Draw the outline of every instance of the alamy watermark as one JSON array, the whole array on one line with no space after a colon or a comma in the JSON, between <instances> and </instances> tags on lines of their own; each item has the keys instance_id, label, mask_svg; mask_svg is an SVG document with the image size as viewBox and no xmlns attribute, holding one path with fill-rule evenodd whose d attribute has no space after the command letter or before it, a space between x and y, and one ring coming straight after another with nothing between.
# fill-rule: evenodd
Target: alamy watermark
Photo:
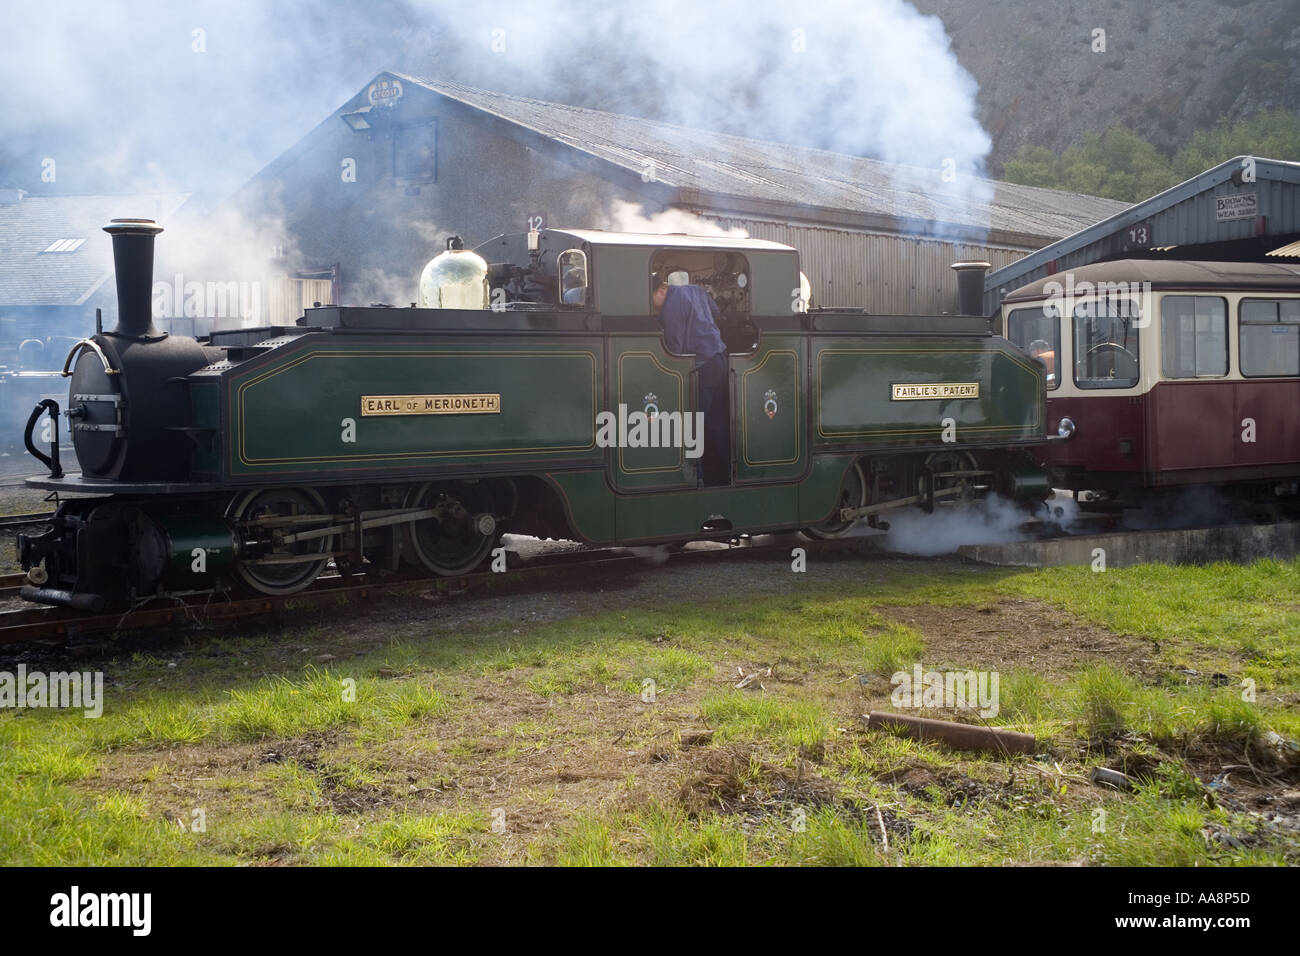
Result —
<instances>
[{"instance_id":1,"label":"alamy watermark","mask_svg":"<svg viewBox=\"0 0 1300 956\"><path fill-rule=\"evenodd\" d=\"M603 411L596 415L596 446L603 448L684 448L686 458L696 459L703 455L704 413L663 412L659 410L656 396L652 393L646 396L643 410L629 412L627 404L619 404L617 412Z\"/></svg>"},{"instance_id":2,"label":"alamy watermark","mask_svg":"<svg viewBox=\"0 0 1300 956\"><path fill-rule=\"evenodd\" d=\"M999 712L999 693L1000 677L998 671L925 671L921 663L916 663L911 673L904 671L895 672L890 678L894 688L890 698L893 705L900 708L946 708L962 710L975 710L984 718L996 717Z\"/></svg>"},{"instance_id":3,"label":"alamy watermark","mask_svg":"<svg viewBox=\"0 0 1300 956\"><path fill-rule=\"evenodd\" d=\"M152 314L156 318L199 317L222 318L237 318L254 326L261 320L262 294L261 283L257 281L187 281L182 273L176 273L172 282L158 281L152 285Z\"/></svg>"},{"instance_id":4,"label":"alamy watermark","mask_svg":"<svg viewBox=\"0 0 1300 956\"><path fill-rule=\"evenodd\" d=\"M1054 279L1044 284L1044 291L1048 298L1043 304L1044 316L1051 318L1074 316L1081 318L1112 317L1131 320L1133 328L1143 328L1150 324L1154 308L1153 290L1151 281L1092 282L1085 280L1076 283L1073 273L1066 272L1063 282Z\"/></svg>"},{"instance_id":5,"label":"alamy watermark","mask_svg":"<svg viewBox=\"0 0 1300 956\"><path fill-rule=\"evenodd\" d=\"M16 672L0 671L0 708L26 709L33 708L82 709L86 718L99 718L103 712L103 672L55 672L47 674L39 671L29 671L21 663Z\"/></svg>"},{"instance_id":6,"label":"alamy watermark","mask_svg":"<svg viewBox=\"0 0 1300 956\"><path fill-rule=\"evenodd\" d=\"M147 892L99 893L81 891L80 886L72 885L68 893L56 893L50 899L51 911L49 919L50 925L57 928L100 927L130 928L134 937L150 936L151 924L152 894Z\"/></svg>"}]
</instances>

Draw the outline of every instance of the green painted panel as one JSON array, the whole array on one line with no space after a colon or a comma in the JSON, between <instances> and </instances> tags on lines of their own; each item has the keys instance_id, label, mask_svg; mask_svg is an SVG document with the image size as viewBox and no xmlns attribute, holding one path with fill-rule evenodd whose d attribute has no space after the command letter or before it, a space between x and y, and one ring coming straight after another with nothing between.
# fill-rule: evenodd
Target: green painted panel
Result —
<instances>
[{"instance_id":1,"label":"green painted panel","mask_svg":"<svg viewBox=\"0 0 1300 956\"><path fill-rule=\"evenodd\" d=\"M696 537L705 521L724 516L738 529L795 529L801 527L799 515L802 488L796 484L742 488L691 489L620 496L615 494L598 472L552 474L548 476L561 493L576 531L586 540L606 544ZM835 470L833 465L826 469L827 476L833 473L834 488L828 492L821 489L830 479L819 479L814 498L827 500L823 513L832 506L843 469Z\"/></svg>"},{"instance_id":2,"label":"green painted panel","mask_svg":"<svg viewBox=\"0 0 1300 956\"><path fill-rule=\"evenodd\" d=\"M196 433L197 446L193 457L193 472L197 480L217 480L220 476L220 448L219 437L221 433L220 414L220 389L216 380L199 383L191 381L190 396L193 423L196 428L211 430Z\"/></svg>"},{"instance_id":3,"label":"green painted panel","mask_svg":"<svg viewBox=\"0 0 1300 956\"><path fill-rule=\"evenodd\" d=\"M620 403L628 413L637 412L656 415L651 427L658 439L676 438L678 423L684 423L694 408L693 359L671 356L664 352L660 336L616 336L611 339L612 350L611 365L616 379L611 392L616 398L611 412L618 416ZM679 443L678 447L617 447L610 450L616 484L623 489L694 487L697 459L688 458ZM671 423L674 435L664 435L664 428Z\"/></svg>"},{"instance_id":4,"label":"green painted panel","mask_svg":"<svg viewBox=\"0 0 1300 956\"><path fill-rule=\"evenodd\" d=\"M616 505L618 539L627 543L658 538L697 534L705 522L715 518L727 518L736 529L782 528L791 529L797 527L798 505L798 488L794 485L740 488L714 488L618 497Z\"/></svg>"},{"instance_id":5,"label":"green painted panel","mask_svg":"<svg viewBox=\"0 0 1300 956\"><path fill-rule=\"evenodd\" d=\"M328 470L337 471L494 461L599 460L601 454L595 443L595 418L602 374L602 352L598 343L517 341L413 341L408 344L355 343L332 337L310 335L274 354L273 362L241 365L229 375L227 397L233 426L229 465L232 475ZM389 399L401 410L408 406L396 396L416 396L415 407L435 396L499 395L499 404L489 398L487 413L415 414L363 414L364 398Z\"/></svg>"},{"instance_id":6,"label":"green painted panel","mask_svg":"<svg viewBox=\"0 0 1300 956\"><path fill-rule=\"evenodd\" d=\"M737 439L736 474L739 481L754 480L791 479L802 475L806 460L806 442L803 435L806 425L803 342L799 336L763 336L763 345L754 355L733 357L732 362L734 389L733 405Z\"/></svg>"},{"instance_id":7,"label":"green painted panel","mask_svg":"<svg viewBox=\"0 0 1300 956\"><path fill-rule=\"evenodd\" d=\"M751 314L758 316L780 316L787 317L795 314L795 303L799 295L799 259L797 254L787 250L745 250L752 274L751 295Z\"/></svg>"},{"instance_id":8,"label":"green painted panel","mask_svg":"<svg viewBox=\"0 0 1300 956\"><path fill-rule=\"evenodd\" d=\"M858 457L854 455L822 455L814 457L809 476L799 487L799 515L801 528L815 525L830 517L832 510L836 507L845 472Z\"/></svg>"},{"instance_id":9,"label":"green painted panel","mask_svg":"<svg viewBox=\"0 0 1300 956\"><path fill-rule=\"evenodd\" d=\"M616 526L615 497L607 483L604 469L589 471L549 474L548 477L559 493L576 533L584 540L597 543L613 543L616 539Z\"/></svg>"},{"instance_id":10,"label":"green painted panel","mask_svg":"<svg viewBox=\"0 0 1300 956\"><path fill-rule=\"evenodd\" d=\"M647 316L651 314L649 261L654 250L652 246L622 246L612 245L593 248L593 268L596 279L596 307L603 316Z\"/></svg>"},{"instance_id":11,"label":"green painted panel","mask_svg":"<svg viewBox=\"0 0 1300 956\"><path fill-rule=\"evenodd\" d=\"M866 342L850 345L821 340L814 343L814 370L818 377L814 410L817 442L861 446L942 441L945 417L955 420L957 444L1029 440L1041 433L1043 409L1042 365L1004 349L1002 340L952 342L935 344ZM929 389L975 385L977 397L935 396L909 399L896 397L895 387L925 395Z\"/></svg>"}]
</instances>

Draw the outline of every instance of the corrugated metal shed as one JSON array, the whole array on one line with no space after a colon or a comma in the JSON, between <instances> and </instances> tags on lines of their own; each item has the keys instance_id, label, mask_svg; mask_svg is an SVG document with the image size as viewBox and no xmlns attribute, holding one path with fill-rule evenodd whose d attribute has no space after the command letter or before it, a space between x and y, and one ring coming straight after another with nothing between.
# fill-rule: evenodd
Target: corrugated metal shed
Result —
<instances>
[{"instance_id":1,"label":"corrugated metal shed","mask_svg":"<svg viewBox=\"0 0 1300 956\"><path fill-rule=\"evenodd\" d=\"M875 313L940 313L954 310L958 287L951 263L962 260L988 260L996 269L1007 265L1024 255L1023 250L1001 246L983 245L738 217L709 217L725 228L743 227L752 237L773 240L799 249L802 268L808 276L815 306L864 308Z\"/></svg>"},{"instance_id":2,"label":"corrugated metal shed","mask_svg":"<svg viewBox=\"0 0 1300 956\"><path fill-rule=\"evenodd\" d=\"M985 286L985 312L996 311L1004 294L1052 274L1098 262L1120 258L1181 258L1205 260L1248 259L1262 260L1265 256L1294 257L1300 250L1286 251L1300 235L1300 163L1251 157L1235 157L1199 175L989 274Z\"/></svg>"},{"instance_id":3,"label":"corrugated metal shed","mask_svg":"<svg viewBox=\"0 0 1300 956\"><path fill-rule=\"evenodd\" d=\"M671 203L700 209L711 215L729 213L936 238L1032 249L1127 208L1127 204L1108 199L967 177L945 184L940 170L906 166L793 145L764 141L472 88L445 81L382 73L401 79L677 190Z\"/></svg>"},{"instance_id":4,"label":"corrugated metal shed","mask_svg":"<svg viewBox=\"0 0 1300 956\"><path fill-rule=\"evenodd\" d=\"M14 189L0 206L0 279L0 307L81 306L113 273L111 245L99 229L115 217L151 216L163 222L185 202L189 194L117 196L69 196L31 197ZM47 251L60 240L83 239L69 251Z\"/></svg>"}]
</instances>

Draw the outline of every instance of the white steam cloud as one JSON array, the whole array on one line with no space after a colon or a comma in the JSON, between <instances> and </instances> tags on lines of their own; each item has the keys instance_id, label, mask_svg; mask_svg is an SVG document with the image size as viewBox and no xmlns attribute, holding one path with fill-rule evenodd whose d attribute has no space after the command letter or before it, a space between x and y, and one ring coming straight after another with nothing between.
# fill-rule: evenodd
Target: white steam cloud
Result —
<instances>
[{"instance_id":1,"label":"white steam cloud","mask_svg":"<svg viewBox=\"0 0 1300 956\"><path fill-rule=\"evenodd\" d=\"M680 233L685 235L730 238L749 238L748 232L741 227L724 228L708 220L684 210L670 209L648 216L642 205L621 200L614 200L603 228L621 232L656 234Z\"/></svg>"},{"instance_id":2,"label":"white steam cloud","mask_svg":"<svg viewBox=\"0 0 1300 956\"><path fill-rule=\"evenodd\" d=\"M752 137L882 159L913 168L899 175L922 178L940 206L978 186L991 141L976 119L975 82L957 61L941 21L899 0L669 0L654 4L609 4L593 0L544 0L468 3L458 0L379 0L363 5L305 0L207 2L191 0L155 5L119 0L53 0L39 5L17 5L6 11L7 52L0 60L0 85L13 107L4 111L0 175L25 188L66 193L171 191L176 185L213 203L222 198L287 149L376 73L389 69L432 76L480 87ZM43 159L56 160L57 180L42 180Z\"/></svg>"},{"instance_id":3,"label":"white steam cloud","mask_svg":"<svg viewBox=\"0 0 1300 956\"><path fill-rule=\"evenodd\" d=\"M900 0L702 0L666 0L653 4L608 4L575 0L537 0L527 3L457 5L457 16L444 24L466 47L492 50L510 81L529 76L542 88L559 75L604 82L595 89L641 89L635 98L664 120L688 126L717 129L934 169L951 158L958 173L980 173L991 142L975 117L976 83L956 59L941 21ZM416 0L414 6L435 16L447 6L437 0ZM590 55L603 49L606 55L593 61ZM597 108L616 109L618 104L600 103Z\"/></svg>"},{"instance_id":4,"label":"white steam cloud","mask_svg":"<svg viewBox=\"0 0 1300 956\"><path fill-rule=\"evenodd\" d=\"M991 141L976 119L976 83L955 58L942 22L901 0L669 0L654 4L610 4L595 0L373 0L368 4L310 0L142 3L131 0L53 0L7 8L0 80L8 108L0 112L0 186L15 185L35 194L187 192L197 208L219 209L221 201L309 133L378 72L391 70L713 131L889 161L898 184L911 188L894 212L916 221L969 223L988 186L982 178ZM266 258L289 271L297 254L273 208L248 223L174 222L159 248L159 269L191 271L198 260L217 277L260 275ZM652 214L630 205L609 210L607 228L736 236L687 213ZM379 275L345 276L349 299L406 303L415 279ZM861 187L848 163L789 199L818 206ZM609 142L688 158L695 147L668 125L655 144L638 143L636 129L620 130L614 121ZM333 225L380 246L419 224L387 220ZM799 163L799 151L772 150L763 163ZM672 185L691 188L689 163L683 162ZM216 249L226 262L214 262L197 245ZM735 158L712 155L743 169L743 149ZM872 184L877 199L891 195Z\"/></svg>"},{"instance_id":5,"label":"white steam cloud","mask_svg":"<svg viewBox=\"0 0 1300 956\"><path fill-rule=\"evenodd\" d=\"M466 51L493 50L495 88L548 91L565 88L576 91L581 105L653 118L676 124L888 161L896 165L892 179L912 195L893 212L917 220L972 223L972 204L988 198L992 187L983 177L991 140L976 118L976 82L957 60L941 21L900 0L809 0L793 5L785 0L670 0L654 4L608 4L578 0L536 0L524 6L516 2L466 6L442 25ZM826 192L854 187L854 171L847 162L841 178L828 177ZM432 20L445 5L435 0L413 0ZM656 144L689 156L690 142ZM433 67L438 77L470 83L469 79ZM819 195L790 197L816 205Z\"/></svg>"},{"instance_id":6,"label":"white steam cloud","mask_svg":"<svg viewBox=\"0 0 1300 956\"><path fill-rule=\"evenodd\" d=\"M996 544L1025 540L1030 536L1023 528L1029 516L1023 507L1000 497L991 496L965 507L937 506L932 514L917 508L902 509L886 514L890 527L888 534L880 540L886 549L900 553L929 556L953 553L963 545Z\"/></svg>"},{"instance_id":7,"label":"white steam cloud","mask_svg":"<svg viewBox=\"0 0 1300 956\"><path fill-rule=\"evenodd\" d=\"M265 276L272 271L289 272L302 268L302 256L278 213L268 209L254 215L225 205L211 211L197 205L183 208L173 220L164 224L166 230L155 246L155 274L160 280L176 273L218 281L231 281Z\"/></svg>"}]
</instances>

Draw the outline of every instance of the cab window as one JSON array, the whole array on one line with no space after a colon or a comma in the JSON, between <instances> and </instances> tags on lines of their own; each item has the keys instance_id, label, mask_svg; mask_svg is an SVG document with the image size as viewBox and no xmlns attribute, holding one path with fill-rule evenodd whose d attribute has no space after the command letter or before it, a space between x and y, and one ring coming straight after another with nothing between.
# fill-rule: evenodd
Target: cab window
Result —
<instances>
[{"instance_id":1,"label":"cab window","mask_svg":"<svg viewBox=\"0 0 1300 956\"><path fill-rule=\"evenodd\" d=\"M1138 383L1140 373L1139 354L1138 306L1133 300L1124 298L1089 299L1075 307L1073 318L1074 342L1074 377L1076 386L1086 389L1130 388Z\"/></svg>"},{"instance_id":2,"label":"cab window","mask_svg":"<svg viewBox=\"0 0 1300 956\"><path fill-rule=\"evenodd\" d=\"M1300 300L1242 299L1239 308L1239 358L1242 375L1248 377L1276 377L1300 375Z\"/></svg>"},{"instance_id":3,"label":"cab window","mask_svg":"<svg viewBox=\"0 0 1300 956\"><path fill-rule=\"evenodd\" d=\"M1226 300L1218 297L1179 295L1163 297L1161 308L1162 371L1165 378L1178 379L1226 375L1228 370Z\"/></svg>"},{"instance_id":4,"label":"cab window","mask_svg":"<svg viewBox=\"0 0 1300 956\"><path fill-rule=\"evenodd\" d=\"M586 255L581 249L568 249L557 256L557 272L559 277L560 295L560 304L567 306L583 306L587 305L588 287L588 275Z\"/></svg>"},{"instance_id":5,"label":"cab window","mask_svg":"<svg viewBox=\"0 0 1300 956\"><path fill-rule=\"evenodd\" d=\"M1017 309L1009 313L1007 321L1007 338L1024 351L1043 362L1046 367L1047 389L1059 388L1058 359L1060 348L1060 324L1056 316L1047 316L1042 307Z\"/></svg>"},{"instance_id":6,"label":"cab window","mask_svg":"<svg viewBox=\"0 0 1300 956\"><path fill-rule=\"evenodd\" d=\"M746 257L739 252L699 249L667 248L655 252L650 259L651 276L646 290L651 294L658 278L663 277L670 285L687 284L699 286L706 290L719 308L718 328L728 352L733 355L752 353L757 347L760 333L750 316L751 271Z\"/></svg>"}]
</instances>

